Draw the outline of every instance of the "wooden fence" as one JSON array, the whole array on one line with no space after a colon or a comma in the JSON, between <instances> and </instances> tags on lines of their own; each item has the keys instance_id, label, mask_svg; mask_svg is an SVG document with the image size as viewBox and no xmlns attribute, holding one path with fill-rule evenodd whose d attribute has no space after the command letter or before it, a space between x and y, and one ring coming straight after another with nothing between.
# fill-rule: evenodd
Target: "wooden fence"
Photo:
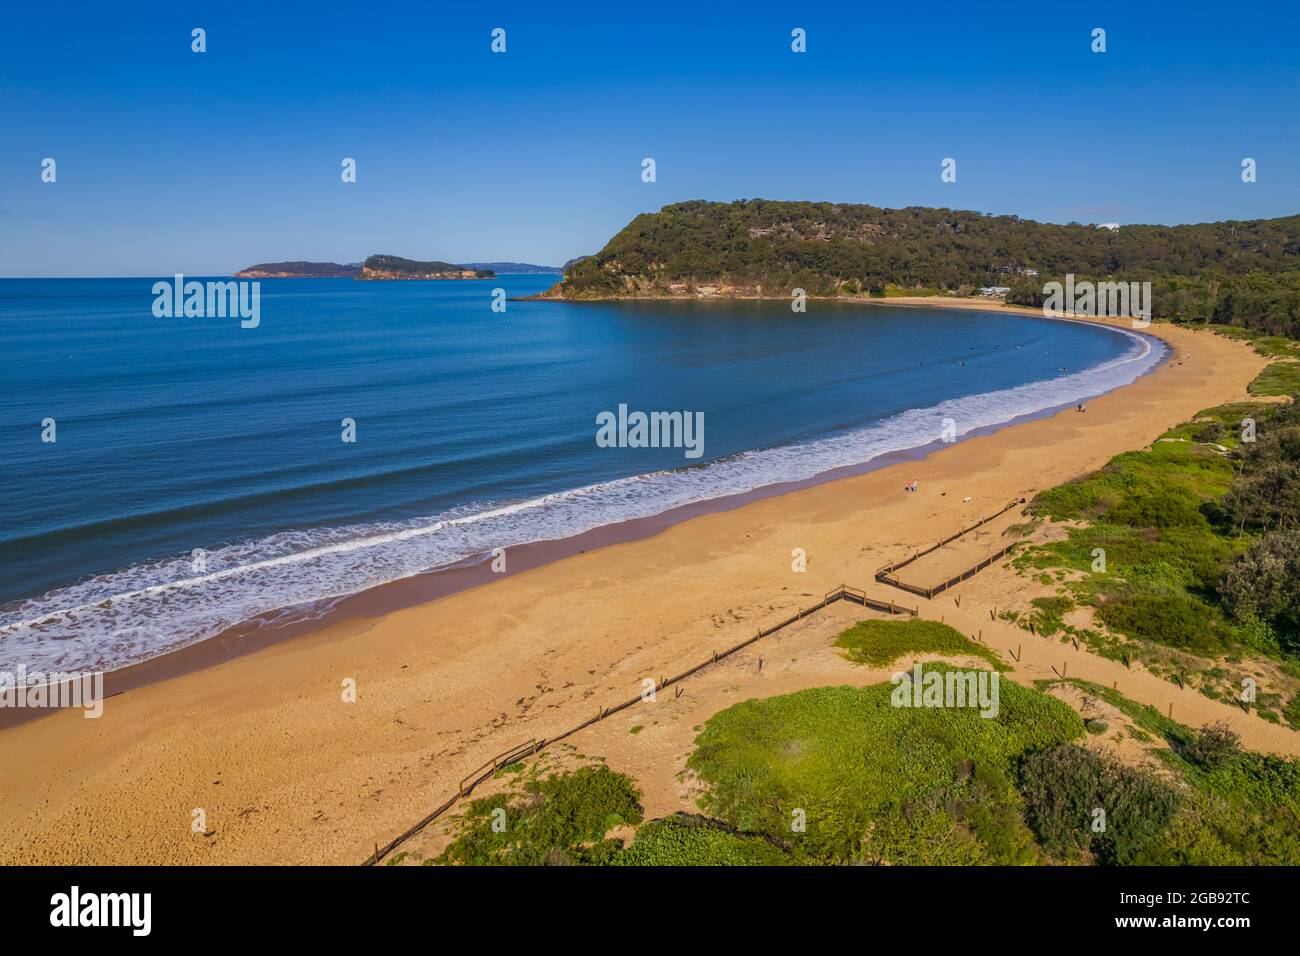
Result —
<instances>
[{"instance_id":1,"label":"wooden fence","mask_svg":"<svg viewBox=\"0 0 1300 956\"><path fill-rule=\"evenodd\" d=\"M988 523L1012 509L1025 504L1027 499L1020 498L1010 502L1003 508L929 547L913 553L910 557L882 566L875 574L876 581L922 597L930 598L965 580L1009 554L1020 542L1014 542L983 559L975 565L936 585L928 587L909 584L901 580L894 572L937 550Z\"/></svg>"},{"instance_id":2,"label":"wooden fence","mask_svg":"<svg viewBox=\"0 0 1300 956\"><path fill-rule=\"evenodd\" d=\"M376 845L373 852L361 865L372 866L444 814L481 784L494 776L499 769L536 753L608 717L645 701L646 695L638 695L619 704L598 710L596 714L579 724L551 738L531 739L499 754L481 765L461 780L458 791L410 828L382 847ZM659 679L655 686L655 692L671 686L765 638L840 600L892 615L918 616L919 610L871 598L861 589L842 585L825 595L821 601L806 608L800 606L795 614L765 629L759 628L753 636L727 649L713 652L710 658L672 677Z\"/></svg>"}]
</instances>

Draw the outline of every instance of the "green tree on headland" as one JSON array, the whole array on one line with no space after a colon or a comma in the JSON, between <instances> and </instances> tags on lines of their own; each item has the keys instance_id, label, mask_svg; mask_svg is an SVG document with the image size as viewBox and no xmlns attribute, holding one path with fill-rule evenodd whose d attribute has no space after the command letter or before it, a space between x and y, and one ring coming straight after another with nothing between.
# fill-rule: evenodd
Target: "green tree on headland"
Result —
<instances>
[{"instance_id":1,"label":"green tree on headland","mask_svg":"<svg viewBox=\"0 0 1300 956\"><path fill-rule=\"evenodd\" d=\"M867 205L751 200L725 203L689 201L636 217L596 254L568 264L563 281L549 294L575 298L681 293L703 285L729 285L749 294L785 295L797 287L813 295L882 294L890 287L919 292L960 290L988 286L1010 287L1009 301L1031 305L1041 304L1043 283L1071 272L1081 278L1121 278L1152 282L1157 317L1241 325L1300 337L1300 217L1173 226L1131 225L1114 230L1078 224L1061 225L943 208L886 209Z\"/></svg>"}]
</instances>

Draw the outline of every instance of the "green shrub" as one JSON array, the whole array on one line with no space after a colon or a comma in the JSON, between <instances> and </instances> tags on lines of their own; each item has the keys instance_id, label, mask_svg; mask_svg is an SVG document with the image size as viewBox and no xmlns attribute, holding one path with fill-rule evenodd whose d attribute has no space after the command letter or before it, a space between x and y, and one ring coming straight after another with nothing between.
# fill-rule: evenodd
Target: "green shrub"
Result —
<instances>
[{"instance_id":1,"label":"green shrub","mask_svg":"<svg viewBox=\"0 0 1300 956\"><path fill-rule=\"evenodd\" d=\"M730 832L714 821L692 814L677 814L670 817L650 821L639 828L632 844L610 862L614 865L627 866L725 866L781 865L790 862L790 858L779 848L761 838Z\"/></svg>"},{"instance_id":2,"label":"green shrub","mask_svg":"<svg viewBox=\"0 0 1300 956\"><path fill-rule=\"evenodd\" d=\"M1249 386L1250 393L1255 395L1270 396L1295 395L1300 389L1300 363L1284 361L1274 363L1265 368Z\"/></svg>"},{"instance_id":3,"label":"green shrub","mask_svg":"<svg viewBox=\"0 0 1300 956\"><path fill-rule=\"evenodd\" d=\"M505 792L472 801L458 824L456 837L439 858L437 862L476 865L544 865L609 862L622 846L621 841L605 839L609 830L623 824L636 824L642 820L639 791L629 778L600 765L526 781L521 792ZM502 818L497 811L504 811L505 829L498 833L492 824Z\"/></svg>"},{"instance_id":4,"label":"green shrub","mask_svg":"<svg viewBox=\"0 0 1300 956\"><path fill-rule=\"evenodd\" d=\"M1300 731L1300 693L1296 693L1288 703L1283 711L1283 716L1291 727Z\"/></svg>"},{"instance_id":5,"label":"green shrub","mask_svg":"<svg viewBox=\"0 0 1300 956\"><path fill-rule=\"evenodd\" d=\"M1266 534L1228 566L1219 585L1219 590L1226 604L1237 617L1244 620L1257 619L1265 622L1278 633L1282 646L1287 649L1300 651L1300 529L1287 529Z\"/></svg>"},{"instance_id":6,"label":"green shrub","mask_svg":"<svg viewBox=\"0 0 1300 956\"><path fill-rule=\"evenodd\" d=\"M1272 406L1238 403L1205 410L1199 418L1168 433L1175 438L1215 439L1237 449L1229 456L1200 445L1162 441L1148 450L1118 455L1097 473L1041 493L1030 506L1035 514L1086 524L1068 529L1066 539L1034 548L1016 560L1022 569L1071 569L1082 574L1065 586L1077 602L1092 606L1109 629L1131 639L1154 642L1208 656L1241 647L1273 655L1300 651L1300 446L1300 405ZM1035 623L1048 637L1064 627L1059 615L1045 604ZM1256 419L1258 442L1239 443L1237 428L1245 417ZM1099 549L1107 558L1104 572L1093 567ZM1267 532L1261 540L1241 532Z\"/></svg>"},{"instance_id":7,"label":"green shrub","mask_svg":"<svg viewBox=\"0 0 1300 956\"><path fill-rule=\"evenodd\" d=\"M1241 756L1240 737L1225 724L1214 724L1203 727L1193 740L1183 747L1182 754L1185 758L1207 770L1214 770L1227 766Z\"/></svg>"},{"instance_id":8,"label":"green shrub","mask_svg":"<svg viewBox=\"0 0 1300 956\"><path fill-rule=\"evenodd\" d=\"M1204 443L1218 443L1225 433L1226 429L1224 424L1217 419L1197 424L1193 433L1193 440Z\"/></svg>"},{"instance_id":9,"label":"green shrub","mask_svg":"<svg viewBox=\"0 0 1300 956\"><path fill-rule=\"evenodd\" d=\"M1139 862L1162 865L1300 865L1300 759L1244 751L1222 760L1209 759L1210 767L1188 759L1196 750L1199 734L1148 705L1138 704L1111 688L1078 679L1065 681L1117 707L1138 725L1137 734L1162 739L1169 747L1154 751L1182 783L1180 807L1159 839L1144 844ZM1041 686L1059 683L1047 680Z\"/></svg>"},{"instance_id":10,"label":"green shrub","mask_svg":"<svg viewBox=\"0 0 1300 956\"><path fill-rule=\"evenodd\" d=\"M999 715L984 719L973 709L896 707L891 704L892 685L819 688L735 705L709 718L687 763L707 786L701 807L742 832L764 835L800 860L823 863L873 861L908 864L1031 863L1037 852L1021 818L1021 801L1013 783L1014 763L1022 753L1082 736L1082 719L1060 700L1001 679ZM807 822L803 833L791 826L800 817Z\"/></svg>"},{"instance_id":11,"label":"green shrub","mask_svg":"<svg viewBox=\"0 0 1300 956\"><path fill-rule=\"evenodd\" d=\"M1028 754L1020 768L1020 786L1026 805L1026 820L1046 849L1060 858L1074 858L1088 851L1102 863L1131 864L1141 859L1147 846L1155 844L1179 805L1176 791L1158 780L1076 745L1068 744Z\"/></svg>"},{"instance_id":12,"label":"green shrub","mask_svg":"<svg viewBox=\"0 0 1300 956\"><path fill-rule=\"evenodd\" d=\"M1186 490L1171 488L1156 488L1151 490L1134 490L1107 510L1101 517L1110 523L1139 528L1165 528L1202 526L1207 523L1200 509L1202 501Z\"/></svg>"},{"instance_id":13,"label":"green shrub","mask_svg":"<svg viewBox=\"0 0 1300 956\"><path fill-rule=\"evenodd\" d=\"M1178 648L1211 654L1224 648L1224 641L1211 611L1204 603L1185 593L1168 592L1164 593L1132 593L1120 595L1098 608L1098 617L1108 626L1124 634Z\"/></svg>"},{"instance_id":14,"label":"green shrub","mask_svg":"<svg viewBox=\"0 0 1300 956\"><path fill-rule=\"evenodd\" d=\"M879 667L883 667L904 656L930 653L979 657L987 661L1000 670L1007 670L1007 666L994 651L973 641L955 629L939 622L917 619L907 620L864 620L843 632L836 638L835 645L848 651L846 656L855 663Z\"/></svg>"}]
</instances>

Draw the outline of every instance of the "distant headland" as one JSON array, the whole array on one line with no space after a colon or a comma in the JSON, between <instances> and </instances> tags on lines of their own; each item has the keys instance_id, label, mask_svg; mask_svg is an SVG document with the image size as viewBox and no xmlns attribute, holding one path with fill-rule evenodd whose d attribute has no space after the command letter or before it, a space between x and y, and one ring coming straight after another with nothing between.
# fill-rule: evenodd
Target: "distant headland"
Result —
<instances>
[{"instance_id":1,"label":"distant headland","mask_svg":"<svg viewBox=\"0 0 1300 956\"><path fill-rule=\"evenodd\" d=\"M250 279L300 277L308 278L342 277L356 277L361 269L361 263L342 264L330 262L286 261L282 262L259 263L235 272L233 277Z\"/></svg>"},{"instance_id":2,"label":"distant headland","mask_svg":"<svg viewBox=\"0 0 1300 956\"><path fill-rule=\"evenodd\" d=\"M1247 325L1271 334L1300 335L1295 309L1300 299L1300 216L1178 225L1055 224L946 208L911 207L894 209L852 204L751 199L732 202L686 201L635 217L597 253L567 262L562 280L535 298L572 300L753 298L788 299L799 289L808 297L852 299L928 296L984 296L1031 308L1043 305L1046 283L1066 277L1150 281L1155 289L1155 318Z\"/></svg>"},{"instance_id":3,"label":"distant headland","mask_svg":"<svg viewBox=\"0 0 1300 956\"><path fill-rule=\"evenodd\" d=\"M489 269L480 269L439 261L417 261L389 255L372 255L363 262L357 278L367 280L445 280L494 278L495 272Z\"/></svg>"},{"instance_id":4,"label":"distant headland","mask_svg":"<svg viewBox=\"0 0 1300 956\"><path fill-rule=\"evenodd\" d=\"M372 255L363 262L343 264L332 262L292 261L259 263L233 273L235 278L248 279L277 278L333 278L342 277L375 280L417 279L422 280L485 279L501 274L561 274L564 268L509 261L495 262L479 262L456 264L440 261L418 261L390 255Z\"/></svg>"}]
</instances>

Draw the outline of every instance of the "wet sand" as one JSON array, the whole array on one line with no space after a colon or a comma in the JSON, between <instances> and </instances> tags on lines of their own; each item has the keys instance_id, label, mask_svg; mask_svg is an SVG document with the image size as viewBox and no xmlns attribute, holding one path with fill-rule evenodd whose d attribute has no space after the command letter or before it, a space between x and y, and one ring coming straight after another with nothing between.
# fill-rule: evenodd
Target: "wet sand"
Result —
<instances>
[{"instance_id":1,"label":"wet sand","mask_svg":"<svg viewBox=\"0 0 1300 956\"><path fill-rule=\"evenodd\" d=\"M848 582L888 601L900 593L871 582L874 568L907 551L933 542L1010 501L1093 470L1121 451L1142 446L1202 408L1246 397L1246 385L1267 362L1241 343L1186 329L1150 327L1176 350L1170 361L1147 377L1090 403L1087 415L1069 410L935 449L925 457L700 514L623 539L592 538L573 555L512 549L504 577L480 565L379 589L292 638L258 647L256 634L230 635L194 646L189 666L178 666L179 655L141 666L133 688L107 701L99 721L65 711L0 732L7 768L0 786L0 823L7 835L0 862L193 863L356 862L443 801L463 776L487 759L530 738L550 736L639 691L642 678L680 671ZM1294 732L1100 657L1071 656L1071 674L1110 684L1193 725L1226 718L1254 748L1297 753ZM1006 594L996 567L953 590L963 596L960 626L989 618L982 601ZM1005 621L983 625L989 645L1015 647L1025 634ZM1049 673L1059 646L1024 647L1024 664ZM954 618L951 599L919 602L923 616ZM807 573L790 570L794 547L808 554ZM206 834L191 827L196 809L206 818ZM356 702L343 701L345 684L355 681ZM921 482L914 495L901 488L913 476Z\"/></svg>"}]
</instances>

